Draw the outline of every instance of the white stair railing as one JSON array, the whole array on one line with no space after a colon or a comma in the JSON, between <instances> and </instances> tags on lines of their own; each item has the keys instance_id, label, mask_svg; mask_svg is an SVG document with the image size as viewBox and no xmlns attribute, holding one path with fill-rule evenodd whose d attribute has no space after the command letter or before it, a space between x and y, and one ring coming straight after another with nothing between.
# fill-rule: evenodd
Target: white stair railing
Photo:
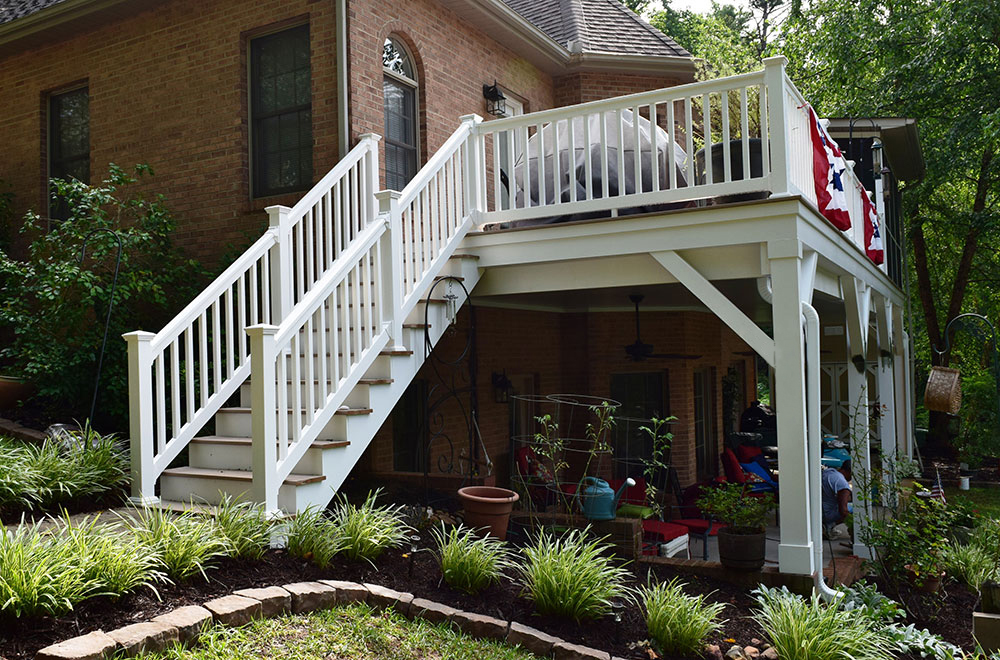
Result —
<instances>
[{"instance_id":1,"label":"white stair railing","mask_svg":"<svg viewBox=\"0 0 1000 660\"><path fill-rule=\"evenodd\" d=\"M377 218L367 218L367 224L279 326L262 324L248 329L251 341L253 468L252 497L270 511L278 510L278 489L390 341L400 347L403 323L468 231L482 200L482 172L472 164L478 162L480 118L471 114L402 191L379 192L380 212Z\"/></svg>"},{"instance_id":2,"label":"white stair railing","mask_svg":"<svg viewBox=\"0 0 1000 660\"><path fill-rule=\"evenodd\" d=\"M158 333L134 332L124 335L128 343L132 500L144 503L156 502L155 485L160 475L248 377L251 371L246 328L264 323L281 323L296 301L303 299L345 248L362 230L374 211L377 174L377 135L367 135L293 208L269 207L270 225L268 231L218 277Z\"/></svg>"}]
</instances>

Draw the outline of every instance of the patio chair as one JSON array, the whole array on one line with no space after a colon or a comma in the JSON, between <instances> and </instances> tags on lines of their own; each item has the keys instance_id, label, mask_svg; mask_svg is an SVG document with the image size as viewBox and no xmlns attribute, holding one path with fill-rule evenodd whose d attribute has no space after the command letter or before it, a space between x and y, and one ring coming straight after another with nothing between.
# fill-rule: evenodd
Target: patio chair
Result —
<instances>
[{"instance_id":1,"label":"patio chair","mask_svg":"<svg viewBox=\"0 0 1000 660\"><path fill-rule=\"evenodd\" d=\"M670 519L669 523L685 527L688 531L689 536L699 537L703 543L703 559L708 561L708 549L707 544L710 536L716 536L719 529L725 526L705 517L696 504L701 495L702 489L712 486L712 481L697 483L685 489L681 488L680 482L675 468L668 468L668 481L676 503L671 509L671 513L676 512L677 516Z\"/></svg>"},{"instance_id":2,"label":"patio chair","mask_svg":"<svg viewBox=\"0 0 1000 660\"><path fill-rule=\"evenodd\" d=\"M755 461L741 462L734 451L727 447L720 456L720 458L727 481L747 485L750 494L778 493L778 485L771 475L769 469Z\"/></svg>"}]
</instances>

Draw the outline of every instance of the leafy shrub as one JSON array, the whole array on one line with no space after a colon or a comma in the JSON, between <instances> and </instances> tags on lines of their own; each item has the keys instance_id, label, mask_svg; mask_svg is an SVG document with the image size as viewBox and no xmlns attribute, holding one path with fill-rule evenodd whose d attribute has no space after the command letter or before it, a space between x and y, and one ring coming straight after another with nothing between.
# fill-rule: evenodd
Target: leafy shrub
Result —
<instances>
[{"instance_id":1,"label":"leafy shrub","mask_svg":"<svg viewBox=\"0 0 1000 660\"><path fill-rule=\"evenodd\" d=\"M156 555L162 563L167 576L174 581L181 581L199 572L206 580L205 569L214 558L228 554L229 550L228 541L222 536L213 520L195 514L189 511L178 514L151 507L131 512L134 520L125 519L125 524L140 545Z\"/></svg>"},{"instance_id":2,"label":"leafy shrub","mask_svg":"<svg viewBox=\"0 0 1000 660\"><path fill-rule=\"evenodd\" d=\"M96 593L97 584L78 557L76 544L62 536L53 536L43 532L40 522L0 531L0 610L16 617L42 615L59 616L71 610L75 604Z\"/></svg>"},{"instance_id":3,"label":"leafy shrub","mask_svg":"<svg viewBox=\"0 0 1000 660\"><path fill-rule=\"evenodd\" d=\"M721 624L717 619L725 606L721 603L705 604L705 595L689 596L683 590L684 585L675 578L665 583L661 582L651 587L641 587L640 596L646 615L646 623L649 634L662 653L674 655L698 655L702 652L703 642L709 634L719 629Z\"/></svg>"},{"instance_id":4,"label":"leafy shrub","mask_svg":"<svg viewBox=\"0 0 1000 660\"><path fill-rule=\"evenodd\" d=\"M374 504L381 490L368 493L364 502L359 506L349 503L346 498L340 498L331 511L331 519L336 532L338 549L352 560L364 559L372 563L386 548L400 546L410 529L404 522L400 506L387 506L379 507Z\"/></svg>"},{"instance_id":5,"label":"leafy shrub","mask_svg":"<svg viewBox=\"0 0 1000 660\"><path fill-rule=\"evenodd\" d=\"M533 542L522 549L526 559L523 565L518 566L526 596L533 601L538 612L568 617L578 621L601 617L610 611L612 600L630 595L624 580L629 574L604 553L612 548L604 539L589 540L590 527L584 530L570 530L557 537L545 531L540 532Z\"/></svg>"},{"instance_id":6,"label":"leafy shrub","mask_svg":"<svg viewBox=\"0 0 1000 660\"><path fill-rule=\"evenodd\" d=\"M230 550L229 554L234 557L257 560L261 559L270 547L272 528L272 523L266 516L263 508L259 503L245 502L236 502L228 495L224 495L216 510L215 521L221 534L227 539Z\"/></svg>"},{"instance_id":7,"label":"leafy shrub","mask_svg":"<svg viewBox=\"0 0 1000 660\"><path fill-rule=\"evenodd\" d=\"M894 650L900 653L927 658L934 658L945 659L966 657L960 648L943 640L940 636L934 634L925 629L918 629L912 624L905 626L896 623L888 626L883 631L892 645Z\"/></svg>"},{"instance_id":8,"label":"leafy shrub","mask_svg":"<svg viewBox=\"0 0 1000 660\"><path fill-rule=\"evenodd\" d=\"M849 587L838 587L841 597L837 602L840 609L847 611L856 610L874 621L888 623L905 616L905 610L898 603L881 593L876 586L862 580Z\"/></svg>"},{"instance_id":9,"label":"leafy shrub","mask_svg":"<svg viewBox=\"0 0 1000 660\"><path fill-rule=\"evenodd\" d=\"M323 510L311 507L306 510L297 514L288 524L286 529L287 541L287 550L294 556L312 561L322 568L327 567L334 556L339 552L340 546L337 531L332 521Z\"/></svg>"},{"instance_id":10,"label":"leafy shrub","mask_svg":"<svg viewBox=\"0 0 1000 660\"><path fill-rule=\"evenodd\" d=\"M69 219L50 226L36 213L27 214L20 232L31 239L23 262L0 250L0 325L10 326L15 336L12 343L0 350L0 356L37 388L36 403L65 417L85 418L90 410L97 356L104 333L104 319L111 301L111 286L118 249L114 236L101 231L87 240L87 259L79 261L84 240L93 230L114 230L121 238L123 249L109 336L113 338L138 328L156 329L170 318L172 312L190 298L203 273L194 262L185 260L170 241L175 224L160 195L149 201L135 191L140 179L153 173L147 165L137 165L131 174L113 163L105 180L91 186L75 180L52 180L54 197L65 202ZM101 422L125 429L127 414L127 367L125 342L112 340L107 343L100 386Z\"/></svg>"},{"instance_id":11,"label":"leafy shrub","mask_svg":"<svg viewBox=\"0 0 1000 660\"><path fill-rule=\"evenodd\" d=\"M877 567L884 577L895 583L912 575L917 583L940 576L944 567L944 555L948 546L949 514L945 506L940 500L920 497L912 497L900 503L894 514L883 519L872 520L863 530L861 539L873 552Z\"/></svg>"},{"instance_id":12,"label":"leafy shrub","mask_svg":"<svg viewBox=\"0 0 1000 660\"><path fill-rule=\"evenodd\" d=\"M475 594L490 584L498 582L506 569L512 566L510 554L503 541L489 536L478 537L474 530L459 526L447 531L443 522L440 528L432 530L432 535L437 545L437 552L444 580L451 587L470 594Z\"/></svg>"},{"instance_id":13,"label":"leafy shrub","mask_svg":"<svg viewBox=\"0 0 1000 660\"><path fill-rule=\"evenodd\" d=\"M780 657L801 660L841 660L848 658L855 660L891 660L893 647L882 623L876 622L863 611L841 609L836 603L829 606L823 604L815 592L808 601L790 592L786 588L770 589L762 586L753 592L759 605L758 620Z\"/></svg>"},{"instance_id":14,"label":"leafy shrub","mask_svg":"<svg viewBox=\"0 0 1000 660\"><path fill-rule=\"evenodd\" d=\"M697 502L698 507L708 515L728 525L731 531L739 533L757 533L765 531L767 516L775 505L775 498L771 493L749 495L745 485L731 482L715 487L704 489L702 496Z\"/></svg>"}]
</instances>

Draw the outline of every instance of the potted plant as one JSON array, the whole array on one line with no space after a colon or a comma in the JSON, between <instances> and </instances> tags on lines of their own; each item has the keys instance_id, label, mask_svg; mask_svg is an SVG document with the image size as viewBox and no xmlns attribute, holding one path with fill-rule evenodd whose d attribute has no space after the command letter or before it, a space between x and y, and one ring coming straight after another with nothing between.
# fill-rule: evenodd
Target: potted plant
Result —
<instances>
[{"instance_id":1,"label":"potted plant","mask_svg":"<svg viewBox=\"0 0 1000 660\"><path fill-rule=\"evenodd\" d=\"M697 503L700 509L710 518L725 523L725 527L719 529L718 538L720 561L726 567L739 570L757 570L764 565L766 521L776 502L770 493L749 493L745 484L727 483L714 488L707 489Z\"/></svg>"},{"instance_id":2,"label":"potted plant","mask_svg":"<svg viewBox=\"0 0 1000 660\"><path fill-rule=\"evenodd\" d=\"M869 548L883 577L895 583L906 582L911 589L924 592L934 592L938 590L944 577L945 551L948 546L948 534L951 521L950 512L940 500L929 497L929 493L924 491L899 504L895 512L883 519L872 519L862 532L862 540Z\"/></svg>"}]
</instances>

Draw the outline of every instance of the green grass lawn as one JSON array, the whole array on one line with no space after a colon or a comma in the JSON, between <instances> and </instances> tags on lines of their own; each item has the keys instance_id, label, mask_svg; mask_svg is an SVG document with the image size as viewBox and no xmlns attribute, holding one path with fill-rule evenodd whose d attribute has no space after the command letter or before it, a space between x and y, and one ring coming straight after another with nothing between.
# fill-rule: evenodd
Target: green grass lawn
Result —
<instances>
[{"instance_id":1,"label":"green grass lawn","mask_svg":"<svg viewBox=\"0 0 1000 660\"><path fill-rule=\"evenodd\" d=\"M495 642L473 639L444 626L436 626L423 620L409 621L393 611L376 612L363 604L315 612L307 615L293 615L255 621L241 628L212 627L193 648L172 647L163 653L144 657L154 660L213 660L278 658L296 660L382 660L536 660L536 656L520 649Z\"/></svg>"},{"instance_id":2,"label":"green grass lawn","mask_svg":"<svg viewBox=\"0 0 1000 660\"><path fill-rule=\"evenodd\" d=\"M1000 519L1000 486L993 484L978 484L972 483L968 492L950 488L946 490L946 494L950 501L954 497L959 497L968 500L984 516Z\"/></svg>"}]
</instances>

